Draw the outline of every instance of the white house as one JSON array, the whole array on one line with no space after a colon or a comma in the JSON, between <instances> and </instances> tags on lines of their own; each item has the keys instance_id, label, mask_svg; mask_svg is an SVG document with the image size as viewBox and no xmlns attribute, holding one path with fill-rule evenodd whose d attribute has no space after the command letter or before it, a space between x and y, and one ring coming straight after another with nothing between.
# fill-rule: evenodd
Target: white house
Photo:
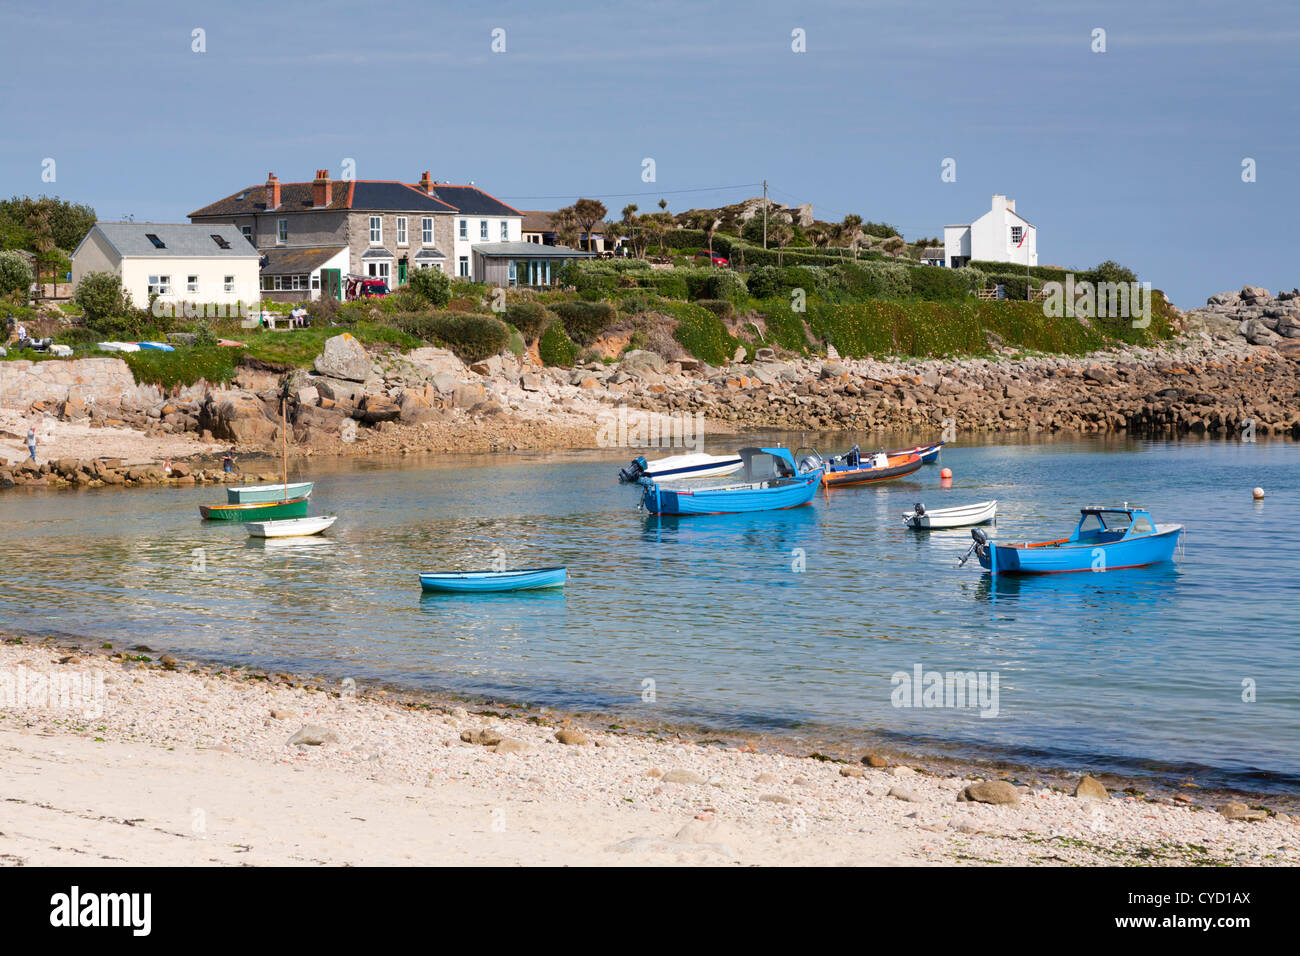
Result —
<instances>
[{"instance_id":1,"label":"white house","mask_svg":"<svg viewBox=\"0 0 1300 956\"><path fill-rule=\"evenodd\" d=\"M955 268L967 265L973 260L1003 262L1025 265L1037 265L1036 228L1015 211L1015 201L1000 195L993 195L990 210L970 224L948 225L944 227L944 253L947 266Z\"/></svg>"},{"instance_id":2,"label":"white house","mask_svg":"<svg viewBox=\"0 0 1300 956\"><path fill-rule=\"evenodd\" d=\"M423 180L415 187L425 189L429 195L454 208L451 273L460 277L470 278L474 275L473 256L475 248L493 244L508 250L507 244L522 242L523 213L472 185L454 185L436 182L428 184Z\"/></svg>"},{"instance_id":3,"label":"white house","mask_svg":"<svg viewBox=\"0 0 1300 956\"><path fill-rule=\"evenodd\" d=\"M234 224L98 223L90 230L71 256L73 287L89 272L105 271L119 274L124 289L136 307L145 307L154 293L164 302L228 305L259 301L259 254Z\"/></svg>"}]
</instances>

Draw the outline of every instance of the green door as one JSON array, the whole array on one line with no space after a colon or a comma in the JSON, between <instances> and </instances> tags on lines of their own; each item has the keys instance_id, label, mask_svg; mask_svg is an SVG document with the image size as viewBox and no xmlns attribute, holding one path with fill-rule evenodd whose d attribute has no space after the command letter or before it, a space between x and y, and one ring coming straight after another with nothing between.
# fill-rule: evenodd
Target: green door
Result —
<instances>
[{"instance_id":1,"label":"green door","mask_svg":"<svg viewBox=\"0 0 1300 956\"><path fill-rule=\"evenodd\" d=\"M407 278L407 265L406 261L399 261L398 266L398 285L401 286L406 284Z\"/></svg>"},{"instance_id":2,"label":"green door","mask_svg":"<svg viewBox=\"0 0 1300 956\"><path fill-rule=\"evenodd\" d=\"M321 291L323 296L327 295L339 301L343 301L343 293L341 281L341 269L321 269Z\"/></svg>"}]
</instances>

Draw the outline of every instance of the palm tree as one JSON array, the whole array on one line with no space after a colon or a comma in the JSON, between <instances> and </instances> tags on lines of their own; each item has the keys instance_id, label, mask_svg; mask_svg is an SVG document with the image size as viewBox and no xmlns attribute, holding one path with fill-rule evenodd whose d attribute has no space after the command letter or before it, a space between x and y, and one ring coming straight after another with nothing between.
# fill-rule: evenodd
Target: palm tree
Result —
<instances>
[{"instance_id":1,"label":"palm tree","mask_svg":"<svg viewBox=\"0 0 1300 956\"><path fill-rule=\"evenodd\" d=\"M572 208L575 219L581 229L587 236L587 247L590 251L594 244L592 230L596 223L602 222L608 211L605 205L598 200L592 199L579 198Z\"/></svg>"}]
</instances>

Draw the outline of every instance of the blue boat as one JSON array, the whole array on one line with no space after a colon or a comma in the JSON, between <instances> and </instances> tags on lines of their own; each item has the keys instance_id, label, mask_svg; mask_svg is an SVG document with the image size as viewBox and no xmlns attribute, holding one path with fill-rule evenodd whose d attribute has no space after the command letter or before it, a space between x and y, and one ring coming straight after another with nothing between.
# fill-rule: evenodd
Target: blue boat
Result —
<instances>
[{"instance_id":1,"label":"blue boat","mask_svg":"<svg viewBox=\"0 0 1300 956\"><path fill-rule=\"evenodd\" d=\"M165 343L149 341L136 343L141 350L152 350L170 352L174 352L174 347Z\"/></svg>"},{"instance_id":2,"label":"blue boat","mask_svg":"<svg viewBox=\"0 0 1300 956\"><path fill-rule=\"evenodd\" d=\"M1082 509L1078 525L1069 537L1052 541L1018 544L1000 544L993 541L980 529L972 529L974 543L963 562L974 552L981 566L993 574L1048 574L1072 572L1102 571L1141 567L1173 560L1184 533L1184 526L1176 524L1155 524L1147 510L1131 508L1127 504L1122 508L1091 507Z\"/></svg>"},{"instance_id":3,"label":"blue boat","mask_svg":"<svg viewBox=\"0 0 1300 956\"><path fill-rule=\"evenodd\" d=\"M423 590L464 593L482 593L564 587L566 580L566 567L561 567L500 571L438 572L421 573L419 577Z\"/></svg>"},{"instance_id":4,"label":"blue boat","mask_svg":"<svg viewBox=\"0 0 1300 956\"><path fill-rule=\"evenodd\" d=\"M743 463L743 472L738 478L671 482L658 482L644 476L638 480L643 487L642 506L651 514L672 515L730 514L795 508L811 502L822 480L825 465L815 453L805 458L797 466L790 450L784 447L770 448L749 447L738 451Z\"/></svg>"}]
</instances>

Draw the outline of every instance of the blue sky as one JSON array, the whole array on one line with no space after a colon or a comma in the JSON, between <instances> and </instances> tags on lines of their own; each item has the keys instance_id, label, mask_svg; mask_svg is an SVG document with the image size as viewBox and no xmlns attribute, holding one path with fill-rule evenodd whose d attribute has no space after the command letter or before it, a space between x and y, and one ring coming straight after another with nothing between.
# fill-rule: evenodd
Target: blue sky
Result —
<instances>
[{"instance_id":1,"label":"blue sky","mask_svg":"<svg viewBox=\"0 0 1300 956\"><path fill-rule=\"evenodd\" d=\"M1243 283L1289 288L1300 284L1292 224L1300 207L1300 7L1293 0L1130 2L713 3L709 2L567 3L194 3L126 1L7 6L0 12L0 193L55 194L94 205L100 217L183 221L189 211L275 173L284 181L310 180L314 170L355 159L357 178L471 181L521 208L554 208L584 194L649 210L663 195L673 210L738 201L765 177L776 200L813 203L819 217L838 220L849 212L895 224L911 239L981 215L993 193L1006 193L1039 229L1040 262L1083 268L1114 257L1167 291L1181 308ZM941 162L956 159L957 182L941 182ZM191 52L193 29L206 31L206 53ZM490 51L495 28L505 29L506 53ZM1106 30L1106 53L1091 52L1095 28ZM1256 160L1256 182L1241 181L1245 157ZM656 162L656 182L640 179L645 156ZM790 49L795 28L806 31L806 53ZM40 180L45 158L56 160L54 184Z\"/></svg>"}]
</instances>

